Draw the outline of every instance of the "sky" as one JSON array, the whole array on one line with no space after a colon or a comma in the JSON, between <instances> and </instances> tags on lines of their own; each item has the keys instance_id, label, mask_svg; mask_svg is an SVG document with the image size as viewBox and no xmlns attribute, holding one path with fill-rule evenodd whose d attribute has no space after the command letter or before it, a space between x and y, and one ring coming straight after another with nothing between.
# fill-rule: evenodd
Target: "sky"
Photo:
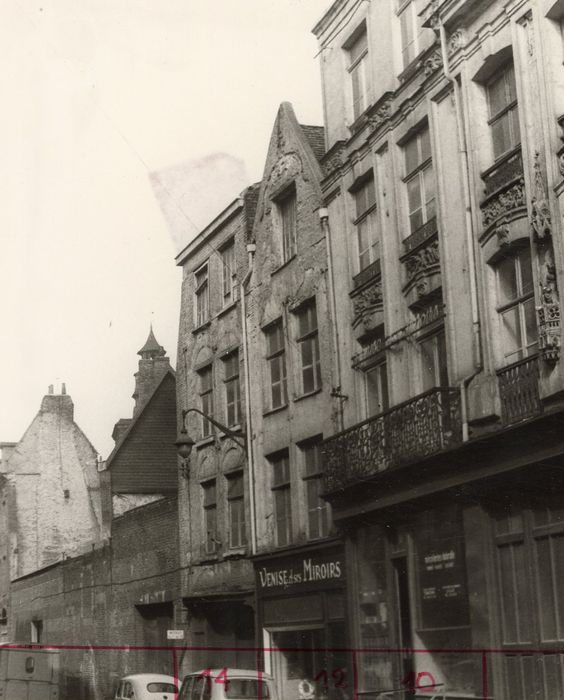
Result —
<instances>
[{"instance_id":1,"label":"sky","mask_svg":"<svg viewBox=\"0 0 564 700\"><path fill-rule=\"evenodd\" d=\"M4 0L0 4L0 89L3 97L0 113L0 297L2 324L0 366L0 441L18 441L37 412L50 383L58 394L63 381L75 404L75 419L104 459L112 449L112 427L120 417L130 417L138 350L144 343L151 325L175 366L181 274L174 261L175 254L249 183L260 179L272 127L280 101L291 101L301 123L322 124L322 110L317 47L311 29L330 4L328 0ZM172 236L163 214L177 208L179 225Z\"/></svg>"}]
</instances>

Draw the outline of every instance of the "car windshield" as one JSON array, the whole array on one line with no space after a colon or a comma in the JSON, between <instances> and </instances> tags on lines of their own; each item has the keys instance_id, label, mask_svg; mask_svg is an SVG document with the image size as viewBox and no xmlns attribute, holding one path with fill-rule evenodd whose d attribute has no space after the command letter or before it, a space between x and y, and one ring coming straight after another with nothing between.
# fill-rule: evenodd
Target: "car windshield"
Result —
<instances>
[{"instance_id":1,"label":"car windshield","mask_svg":"<svg viewBox=\"0 0 564 700\"><path fill-rule=\"evenodd\" d=\"M265 700L270 697L267 683L260 680L260 687L258 679L234 678L230 678L225 687L225 694L226 698L241 700Z\"/></svg>"},{"instance_id":2,"label":"car windshield","mask_svg":"<svg viewBox=\"0 0 564 700\"><path fill-rule=\"evenodd\" d=\"M154 693L177 693L177 688L172 684L164 682L152 682L147 685L147 691Z\"/></svg>"}]
</instances>

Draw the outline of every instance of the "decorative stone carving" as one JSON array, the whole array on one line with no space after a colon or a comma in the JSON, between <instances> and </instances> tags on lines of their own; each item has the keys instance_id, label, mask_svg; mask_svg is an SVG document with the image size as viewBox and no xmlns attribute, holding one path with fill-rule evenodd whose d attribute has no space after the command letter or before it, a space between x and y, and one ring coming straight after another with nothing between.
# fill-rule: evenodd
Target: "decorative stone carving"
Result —
<instances>
[{"instance_id":1,"label":"decorative stone carving","mask_svg":"<svg viewBox=\"0 0 564 700\"><path fill-rule=\"evenodd\" d=\"M436 49L423 63L424 74L427 76L431 74L436 70L442 67L443 64L442 59L442 54L440 49Z\"/></svg>"},{"instance_id":2,"label":"decorative stone carving","mask_svg":"<svg viewBox=\"0 0 564 700\"><path fill-rule=\"evenodd\" d=\"M431 0L425 9L422 14L422 26L433 29L436 35L438 35L440 23L439 14L439 7L440 3L439 0Z\"/></svg>"},{"instance_id":3,"label":"decorative stone carving","mask_svg":"<svg viewBox=\"0 0 564 700\"><path fill-rule=\"evenodd\" d=\"M371 133L377 129L385 122L390 118L391 114L391 101L392 100L388 99L379 107L376 110L368 119L369 126Z\"/></svg>"},{"instance_id":4,"label":"decorative stone carving","mask_svg":"<svg viewBox=\"0 0 564 700\"><path fill-rule=\"evenodd\" d=\"M534 174L534 194L531 203L531 225L534 237L538 240L542 240L546 237L551 237L551 220L550 209L547 197L539 160L540 152L536 152L533 166Z\"/></svg>"},{"instance_id":5,"label":"decorative stone carving","mask_svg":"<svg viewBox=\"0 0 564 700\"><path fill-rule=\"evenodd\" d=\"M459 50L464 44L464 34L462 29L456 29L450 36L448 40L448 55L451 56Z\"/></svg>"},{"instance_id":6,"label":"decorative stone carving","mask_svg":"<svg viewBox=\"0 0 564 700\"><path fill-rule=\"evenodd\" d=\"M367 314L371 313L374 309L382 307L382 287L380 282L371 285L354 297L353 302L353 308L356 322L359 317L364 318Z\"/></svg>"},{"instance_id":7,"label":"decorative stone carving","mask_svg":"<svg viewBox=\"0 0 564 700\"><path fill-rule=\"evenodd\" d=\"M509 240L510 232L509 228L507 224L501 224L496 227L495 231L499 247L503 247L508 245L510 241Z\"/></svg>"},{"instance_id":8,"label":"decorative stone carving","mask_svg":"<svg viewBox=\"0 0 564 700\"><path fill-rule=\"evenodd\" d=\"M410 256L405 261L408 283L412 281L419 274L440 263L440 256L438 240L434 240L427 246Z\"/></svg>"},{"instance_id":9,"label":"decorative stone carving","mask_svg":"<svg viewBox=\"0 0 564 700\"><path fill-rule=\"evenodd\" d=\"M322 160L322 169L324 177L326 177L335 171L341 168L345 160L345 141L338 141L324 156Z\"/></svg>"},{"instance_id":10,"label":"decorative stone carving","mask_svg":"<svg viewBox=\"0 0 564 700\"><path fill-rule=\"evenodd\" d=\"M485 203L482 208L482 220L484 228L487 228L490 224L503 215L508 213L520 207L524 207L526 203L525 200L525 192L524 183L521 181L502 192Z\"/></svg>"},{"instance_id":11,"label":"decorative stone carving","mask_svg":"<svg viewBox=\"0 0 564 700\"><path fill-rule=\"evenodd\" d=\"M523 27L526 33L527 51L530 57L534 56L535 49L534 44L534 34L532 12L529 11L520 21L519 19L519 24Z\"/></svg>"}]
</instances>

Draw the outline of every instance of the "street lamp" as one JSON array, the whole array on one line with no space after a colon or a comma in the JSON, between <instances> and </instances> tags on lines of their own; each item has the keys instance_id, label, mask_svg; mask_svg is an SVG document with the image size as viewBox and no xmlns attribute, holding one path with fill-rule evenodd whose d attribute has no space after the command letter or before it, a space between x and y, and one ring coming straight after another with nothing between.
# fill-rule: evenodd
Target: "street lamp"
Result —
<instances>
[{"instance_id":1,"label":"street lamp","mask_svg":"<svg viewBox=\"0 0 564 700\"><path fill-rule=\"evenodd\" d=\"M195 442L188 433L186 427L186 418L189 413L193 412L197 413L207 420L238 445L247 453L247 449L245 439L245 433L241 431L233 431L195 407L182 410L182 427L175 442L177 449L177 454L183 460L182 474L187 479L189 475L188 461Z\"/></svg>"}]
</instances>

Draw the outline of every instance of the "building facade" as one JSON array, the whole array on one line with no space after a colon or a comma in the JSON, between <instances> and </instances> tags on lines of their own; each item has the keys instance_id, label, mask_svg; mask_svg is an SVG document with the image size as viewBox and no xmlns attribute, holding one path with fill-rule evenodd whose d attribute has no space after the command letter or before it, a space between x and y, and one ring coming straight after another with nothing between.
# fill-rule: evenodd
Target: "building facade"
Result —
<instances>
[{"instance_id":1,"label":"building facade","mask_svg":"<svg viewBox=\"0 0 564 700\"><path fill-rule=\"evenodd\" d=\"M562 3L517 1L512 3L408 0L362 2L336 0L314 29L321 51L327 153L323 159L325 223L331 245L337 328L344 429L323 442L326 493L336 520L346 533L348 599L353 647L367 650L357 656L360 691L367 694L390 689L424 695L434 689L446 697L551 698L562 693L562 656L554 652L563 641L559 620L563 523L560 473L564 444L554 427L562 420L562 371L559 293L562 283L562 87Z\"/></svg>"},{"instance_id":2,"label":"building facade","mask_svg":"<svg viewBox=\"0 0 564 700\"><path fill-rule=\"evenodd\" d=\"M258 187L252 185L216 217L176 258L183 271L177 370L177 402L179 419L195 442L191 457L182 465L179 492L179 524L181 577L180 590L188 645L211 648L194 652L182 662L189 669L218 666L251 667L255 662L255 607L252 565L249 558L254 546L254 517L247 456L250 425L246 385L251 378L247 369L245 311L248 258L247 246L255 215ZM234 432L246 433L246 438L232 439L203 416L209 416L219 424Z\"/></svg>"}]
</instances>

